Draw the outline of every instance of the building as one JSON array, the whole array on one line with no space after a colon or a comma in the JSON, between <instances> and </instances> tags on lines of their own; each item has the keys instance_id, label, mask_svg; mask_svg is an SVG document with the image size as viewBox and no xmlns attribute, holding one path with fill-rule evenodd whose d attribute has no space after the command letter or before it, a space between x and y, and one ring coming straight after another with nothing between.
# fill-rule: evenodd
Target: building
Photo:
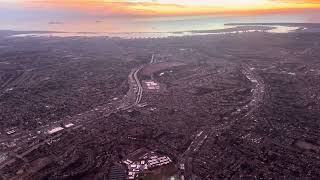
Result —
<instances>
[{"instance_id":1,"label":"building","mask_svg":"<svg viewBox=\"0 0 320 180\"><path fill-rule=\"evenodd\" d=\"M153 81L145 81L145 83L147 87L148 90L159 90L160 89L160 85L157 83Z\"/></svg>"},{"instance_id":2,"label":"building","mask_svg":"<svg viewBox=\"0 0 320 180\"><path fill-rule=\"evenodd\" d=\"M139 174L143 173L149 170L152 170L159 167L172 163L172 162L171 158L152 151L146 151L148 150L141 148L143 149L139 149L131 154L132 155L125 160L121 162L126 165L128 170L127 179L133 179L137 178Z\"/></svg>"}]
</instances>

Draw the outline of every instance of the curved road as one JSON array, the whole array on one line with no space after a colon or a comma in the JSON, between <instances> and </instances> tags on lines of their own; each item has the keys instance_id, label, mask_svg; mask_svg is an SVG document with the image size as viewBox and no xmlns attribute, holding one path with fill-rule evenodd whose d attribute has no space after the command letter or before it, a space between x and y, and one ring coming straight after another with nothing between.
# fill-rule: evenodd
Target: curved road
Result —
<instances>
[{"instance_id":1,"label":"curved road","mask_svg":"<svg viewBox=\"0 0 320 180\"><path fill-rule=\"evenodd\" d=\"M136 100L135 105L138 105L140 102L142 98L143 89L140 81L138 77L138 74L141 69L143 69L144 66L140 67L134 74L134 78L138 87L138 91ZM155 62L155 56L153 53L149 64L154 64Z\"/></svg>"},{"instance_id":2,"label":"curved road","mask_svg":"<svg viewBox=\"0 0 320 180\"><path fill-rule=\"evenodd\" d=\"M121 101L121 102L116 108L112 109L113 108L107 110L109 111L105 113L109 115L113 112L117 112L123 110L127 110L138 105L142 99L143 89L142 85L139 79L138 74L145 66L146 65L143 65L138 68L136 68L129 74L128 79L129 84L130 88L127 94ZM56 134L53 136L48 136L45 140L38 143L36 143L32 146L26 149L25 150L25 151L21 153L16 155L16 157L10 157L6 160L4 162L0 163L0 169L4 168L6 165L10 165L16 161L17 157L22 157L22 158L27 155L41 146L58 137L62 135L59 133L60 134ZM75 128L68 129L68 130L72 130L82 125L81 122L79 123L73 123L75 124ZM154 54L153 54L150 61L150 64L154 64L155 62ZM13 142L14 138L11 140L8 139L8 142ZM39 129L36 130L39 131ZM92 111L87 111L90 112ZM0 177L1 179L1 174Z\"/></svg>"}]
</instances>

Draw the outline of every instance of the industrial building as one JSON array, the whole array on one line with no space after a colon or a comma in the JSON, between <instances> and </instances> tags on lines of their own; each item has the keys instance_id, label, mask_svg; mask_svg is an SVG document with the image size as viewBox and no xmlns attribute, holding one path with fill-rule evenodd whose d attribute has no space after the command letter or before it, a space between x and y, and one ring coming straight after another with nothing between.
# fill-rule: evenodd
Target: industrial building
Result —
<instances>
[{"instance_id":1,"label":"industrial building","mask_svg":"<svg viewBox=\"0 0 320 180\"><path fill-rule=\"evenodd\" d=\"M128 170L127 179L133 179L137 178L139 174L146 172L165 165L172 163L172 162L171 158L152 151L148 152L145 151L145 149L140 149L131 154L133 155L125 160L121 162L126 165Z\"/></svg>"}]
</instances>

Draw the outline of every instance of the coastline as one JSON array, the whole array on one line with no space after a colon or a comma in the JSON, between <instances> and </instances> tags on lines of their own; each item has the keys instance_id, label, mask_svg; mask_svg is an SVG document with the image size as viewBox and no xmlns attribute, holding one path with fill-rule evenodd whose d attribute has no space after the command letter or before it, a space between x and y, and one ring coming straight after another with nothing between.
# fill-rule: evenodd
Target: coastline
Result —
<instances>
[{"instance_id":1,"label":"coastline","mask_svg":"<svg viewBox=\"0 0 320 180\"><path fill-rule=\"evenodd\" d=\"M52 31L24 31L4 30L0 30L0 33L8 37L100 37L121 38L125 39L148 38L157 38L180 37L187 36L208 35L231 34L242 33L255 32L278 33L304 32L320 32L320 23L226 23L223 29L201 30L184 31L168 32L106 32L101 33L99 32L74 32Z\"/></svg>"}]
</instances>

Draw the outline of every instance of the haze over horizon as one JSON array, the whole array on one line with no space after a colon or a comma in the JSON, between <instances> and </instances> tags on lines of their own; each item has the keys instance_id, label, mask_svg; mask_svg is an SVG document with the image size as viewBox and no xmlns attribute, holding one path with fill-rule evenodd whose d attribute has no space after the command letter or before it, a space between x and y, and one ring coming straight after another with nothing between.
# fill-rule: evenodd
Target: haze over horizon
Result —
<instances>
[{"instance_id":1,"label":"haze over horizon","mask_svg":"<svg viewBox=\"0 0 320 180\"><path fill-rule=\"evenodd\" d=\"M320 173L320 0L0 0L0 180L196 180L279 179L283 180L306 179L319 179Z\"/></svg>"},{"instance_id":2,"label":"haze over horizon","mask_svg":"<svg viewBox=\"0 0 320 180\"><path fill-rule=\"evenodd\" d=\"M165 31L195 29L208 29L217 27L224 23L237 22L290 22L311 23L320 22L320 1L314 0L305 0L301 1L293 0L240 0L236 1L228 0L209 0L197 1L193 0L189 1L185 0L122 0L118 1L106 0L0 0L1 5L0 8L0 29L27 30L55 30L78 31L106 31L110 32ZM199 19L199 17L203 19L197 27L182 28L183 24L176 23L177 21L195 19ZM209 23L208 17L216 17L210 19ZM268 19L269 15L273 17Z\"/></svg>"}]
</instances>

